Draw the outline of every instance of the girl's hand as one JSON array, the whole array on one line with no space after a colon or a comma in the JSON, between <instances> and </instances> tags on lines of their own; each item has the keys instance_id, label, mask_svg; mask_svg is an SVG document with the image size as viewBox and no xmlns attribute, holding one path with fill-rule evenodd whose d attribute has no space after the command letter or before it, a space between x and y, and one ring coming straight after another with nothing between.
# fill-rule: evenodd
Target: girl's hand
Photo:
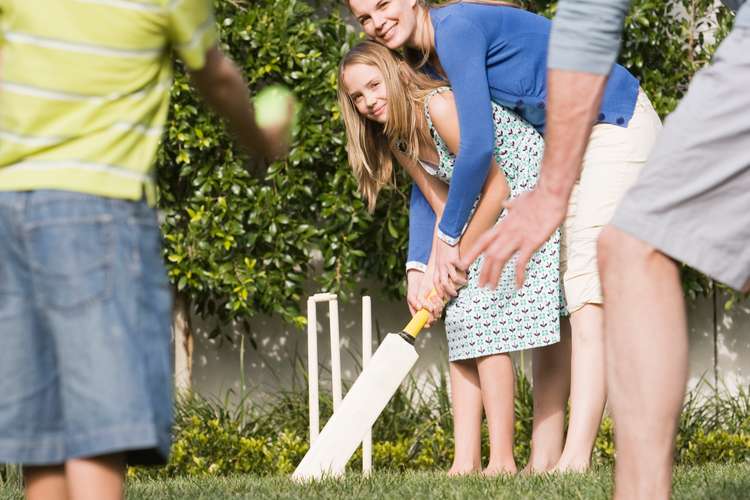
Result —
<instances>
[{"instance_id":1,"label":"girl's hand","mask_svg":"<svg viewBox=\"0 0 750 500\"><path fill-rule=\"evenodd\" d=\"M441 318L445 303L434 291L434 260L430 260L428 267L420 283L417 298L418 296L417 310L421 309L425 309L430 313L430 317L425 327L428 327Z\"/></svg>"},{"instance_id":2,"label":"girl's hand","mask_svg":"<svg viewBox=\"0 0 750 500\"><path fill-rule=\"evenodd\" d=\"M459 289L467 283L466 274L459 266L461 260L458 245L451 246L439 239L436 239L434 256L435 260L435 275L433 278L433 283L439 297L442 301L446 301L453 297L456 297Z\"/></svg>"},{"instance_id":3,"label":"girl's hand","mask_svg":"<svg viewBox=\"0 0 750 500\"><path fill-rule=\"evenodd\" d=\"M432 271L430 266L427 272L423 272L419 270L411 269L407 271L407 302L412 316L422 309L427 309L430 313L430 317L424 327L428 328L442 315L443 303L436 295L429 299L427 298L432 290Z\"/></svg>"}]
</instances>

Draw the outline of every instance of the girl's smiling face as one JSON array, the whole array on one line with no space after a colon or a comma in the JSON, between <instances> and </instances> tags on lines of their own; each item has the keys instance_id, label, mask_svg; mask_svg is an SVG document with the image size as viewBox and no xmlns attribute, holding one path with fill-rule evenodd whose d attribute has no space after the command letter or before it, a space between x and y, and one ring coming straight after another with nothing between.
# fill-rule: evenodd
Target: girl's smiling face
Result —
<instances>
[{"instance_id":1,"label":"girl's smiling face","mask_svg":"<svg viewBox=\"0 0 750 500\"><path fill-rule=\"evenodd\" d=\"M383 76L379 69L374 66L358 63L346 65L343 74L342 81L346 92L358 113L368 119L381 124L385 124L387 119L387 91Z\"/></svg>"},{"instance_id":2,"label":"girl's smiling face","mask_svg":"<svg viewBox=\"0 0 750 500\"><path fill-rule=\"evenodd\" d=\"M398 49L408 45L412 45L417 26L417 5L416 0L349 0L350 9L368 36L391 49Z\"/></svg>"}]
</instances>

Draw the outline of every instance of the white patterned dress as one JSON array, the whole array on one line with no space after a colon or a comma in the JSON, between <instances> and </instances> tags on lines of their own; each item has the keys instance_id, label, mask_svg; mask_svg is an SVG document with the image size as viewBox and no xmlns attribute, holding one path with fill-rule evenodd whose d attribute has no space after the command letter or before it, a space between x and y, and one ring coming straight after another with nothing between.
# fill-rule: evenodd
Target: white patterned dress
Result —
<instances>
[{"instance_id":1,"label":"white patterned dress","mask_svg":"<svg viewBox=\"0 0 750 500\"><path fill-rule=\"evenodd\" d=\"M533 255L526 270L526 282L520 290L515 289L515 256L505 268L495 291L478 286L479 271L484 258L480 258L469 268L468 283L447 306L445 322L450 362L549 345L559 341L559 321L561 314L567 314L561 292L559 265L560 229ZM495 135L494 159L505 174L512 199L531 189L537 184L544 144L543 138L532 126L504 107L493 103L493 115ZM451 90L446 87L431 92L424 101L425 113L439 157L439 165L431 166L423 162L425 170L447 184L450 183L455 159L433 125L429 112L429 100L437 93Z\"/></svg>"}]
</instances>

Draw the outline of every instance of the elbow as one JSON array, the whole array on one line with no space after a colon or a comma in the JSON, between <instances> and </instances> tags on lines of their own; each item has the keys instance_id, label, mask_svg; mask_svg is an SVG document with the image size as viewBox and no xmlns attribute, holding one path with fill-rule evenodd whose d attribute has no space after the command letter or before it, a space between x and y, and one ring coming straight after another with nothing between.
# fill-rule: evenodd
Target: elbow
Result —
<instances>
[{"instance_id":1,"label":"elbow","mask_svg":"<svg viewBox=\"0 0 750 500\"><path fill-rule=\"evenodd\" d=\"M207 100L209 104L215 107L222 108L232 101L232 96L240 89L245 90L245 84L243 78L238 69L230 59L226 58L219 50L215 50L208 53L206 66L202 70L191 73L192 80L202 96Z\"/></svg>"},{"instance_id":2,"label":"elbow","mask_svg":"<svg viewBox=\"0 0 750 500\"><path fill-rule=\"evenodd\" d=\"M499 181L494 180L486 183L480 195L483 199L492 200L493 203L501 204L509 198L511 193L508 184L498 175Z\"/></svg>"},{"instance_id":3,"label":"elbow","mask_svg":"<svg viewBox=\"0 0 750 500\"><path fill-rule=\"evenodd\" d=\"M205 96L214 104L222 108L232 102L233 97L239 88L244 91L244 81L239 73L233 65L230 65L222 69L213 80L211 88L208 90L211 96Z\"/></svg>"},{"instance_id":4,"label":"elbow","mask_svg":"<svg viewBox=\"0 0 750 500\"><path fill-rule=\"evenodd\" d=\"M482 164L488 165L492 163L494 152L494 141L489 144L484 144L475 146L474 150L480 159Z\"/></svg>"}]
</instances>

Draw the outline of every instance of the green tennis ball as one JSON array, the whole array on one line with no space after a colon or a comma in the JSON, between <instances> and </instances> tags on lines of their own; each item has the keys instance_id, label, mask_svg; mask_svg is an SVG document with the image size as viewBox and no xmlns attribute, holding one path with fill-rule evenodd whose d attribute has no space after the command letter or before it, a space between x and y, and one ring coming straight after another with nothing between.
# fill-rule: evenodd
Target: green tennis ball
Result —
<instances>
[{"instance_id":1,"label":"green tennis ball","mask_svg":"<svg viewBox=\"0 0 750 500\"><path fill-rule=\"evenodd\" d=\"M256 96L254 100L256 122L261 128L277 126L288 119L288 103L290 98L294 101L293 110L293 127L296 128L298 109L297 103L292 93L285 87L277 84L269 86L261 90Z\"/></svg>"}]
</instances>

